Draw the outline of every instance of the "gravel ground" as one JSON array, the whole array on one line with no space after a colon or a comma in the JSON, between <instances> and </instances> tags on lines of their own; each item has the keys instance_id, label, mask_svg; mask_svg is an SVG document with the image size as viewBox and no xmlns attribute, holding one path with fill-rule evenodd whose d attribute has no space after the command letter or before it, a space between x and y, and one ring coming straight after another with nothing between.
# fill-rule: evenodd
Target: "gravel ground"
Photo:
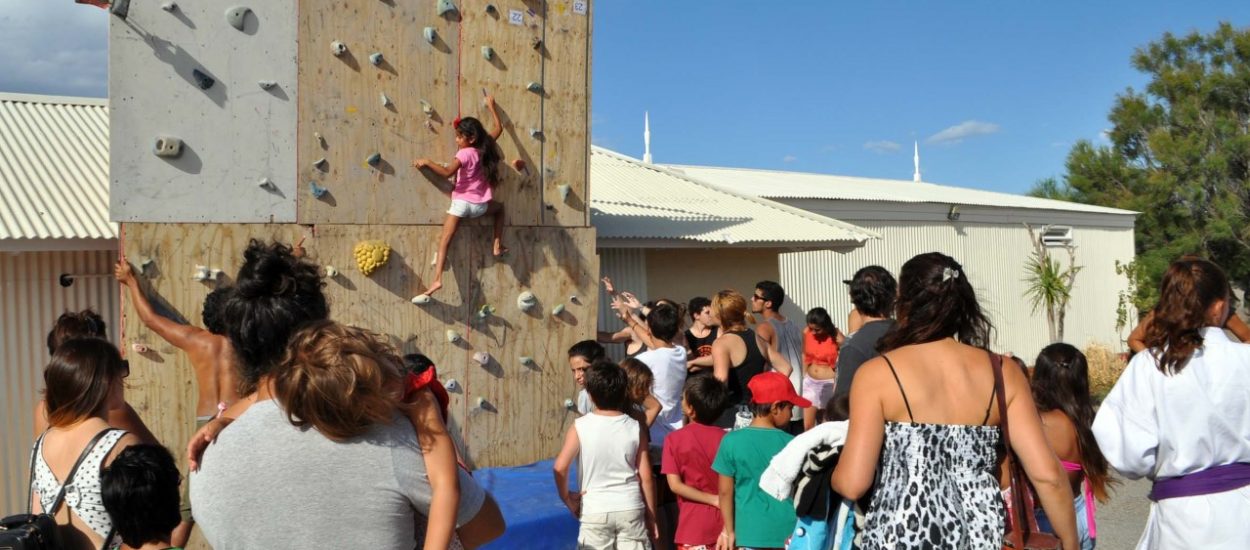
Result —
<instances>
[{"instance_id":1,"label":"gravel ground","mask_svg":"<svg viewBox=\"0 0 1250 550\"><path fill-rule=\"evenodd\" d=\"M1134 549L1146 522L1149 513L1150 503L1147 497L1151 484L1148 480L1142 479L1133 481L1123 480L1113 489L1111 501L1097 509L1096 516L1098 531L1097 550L1130 550Z\"/></svg>"}]
</instances>

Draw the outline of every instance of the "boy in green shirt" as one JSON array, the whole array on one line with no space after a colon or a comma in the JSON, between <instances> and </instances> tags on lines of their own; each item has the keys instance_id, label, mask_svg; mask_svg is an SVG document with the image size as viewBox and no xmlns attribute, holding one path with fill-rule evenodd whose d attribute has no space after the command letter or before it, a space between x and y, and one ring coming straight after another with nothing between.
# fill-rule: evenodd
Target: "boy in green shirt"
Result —
<instances>
[{"instance_id":1,"label":"boy in green shirt","mask_svg":"<svg viewBox=\"0 0 1250 550\"><path fill-rule=\"evenodd\" d=\"M725 527L717 543L717 549L750 548L783 548L796 523L796 514L790 501L778 501L759 488L760 478L770 461L794 437L779 429L789 425L793 407L811 407L811 402L799 396L794 390L789 378L777 372L766 372L755 376L748 382L754 416L750 426L728 433L723 439L711 468L719 474L719 501Z\"/></svg>"}]
</instances>

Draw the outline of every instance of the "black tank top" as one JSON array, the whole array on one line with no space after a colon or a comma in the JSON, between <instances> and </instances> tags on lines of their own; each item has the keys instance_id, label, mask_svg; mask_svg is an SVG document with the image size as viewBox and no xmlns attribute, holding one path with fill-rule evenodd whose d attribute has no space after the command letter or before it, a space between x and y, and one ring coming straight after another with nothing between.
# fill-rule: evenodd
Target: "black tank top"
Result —
<instances>
[{"instance_id":1,"label":"black tank top","mask_svg":"<svg viewBox=\"0 0 1250 550\"><path fill-rule=\"evenodd\" d=\"M747 329L740 333L725 333L742 339L746 349L746 355L740 363L732 366L729 370L727 382L729 394L729 405L715 425L722 427L732 427L737 410L738 405L750 405L752 395L746 383L753 377L765 371L765 360L757 344L757 337L753 330Z\"/></svg>"},{"instance_id":2,"label":"black tank top","mask_svg":"<svg viewBox=\"0 0 1250 550\"><path fill-rule=\"evenodd\" d=\"M719 332L717 326L711 326L707 336L702 338L695 337L692 332L688 329L684 331L687 344L688 354L688 359L694 359L710 355L713 342L717 339Z\"/></svg>"}]
</instances>

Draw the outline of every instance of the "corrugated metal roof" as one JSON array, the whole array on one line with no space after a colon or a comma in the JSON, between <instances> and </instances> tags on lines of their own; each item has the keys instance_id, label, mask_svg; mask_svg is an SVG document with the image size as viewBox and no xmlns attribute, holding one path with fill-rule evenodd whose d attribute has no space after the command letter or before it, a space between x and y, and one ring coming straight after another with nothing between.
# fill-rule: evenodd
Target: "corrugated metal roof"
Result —
<instances>
[{"instance_id":1,"label":"corrugated metal roof","mask_svg":"<svg viewBox=\"0 0 1250 550\"><path fill-rule=\"evenodd\" d=\"M1134 211L1062 201L922 182L842 176L837 175L752 169L678 165L668 165L672 170L723 188L748 195L776 199L817 199L956 204L1122 215L1136 215Z\"/></svg>"},{"instance_id":2,"label":"corrugated metal roof","mask_svg":"<svg viewBox=\"0 0 1250 550\"><path fill-rule=\"evenodd\" d=\"M715 243L745 243L851 245L879 236L875 233L852 225L771 201L739 194L731 190L721 189L681 175L663 167L649 164L599 147L591 147L591 219L601 239L668 239Z\"/></svg>"},{"instance_id":3,"label":"corrugated metal roof","mask_svg":"<svg viewBox=\"0 0 1250 550\"><path fill-rule=\"evenodd\" d=\"M104 99L78 98L0 93L0 239L111 239L117 237L117 225L108 221L109 164L108 105Z\"/></svg>"}]
</instances>

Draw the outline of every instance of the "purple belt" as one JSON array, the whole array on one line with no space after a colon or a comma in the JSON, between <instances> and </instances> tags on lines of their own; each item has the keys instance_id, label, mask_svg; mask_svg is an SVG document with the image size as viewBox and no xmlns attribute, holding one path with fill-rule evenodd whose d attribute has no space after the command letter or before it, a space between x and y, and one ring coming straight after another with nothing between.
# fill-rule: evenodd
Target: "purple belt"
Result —
<instances>
[{"instance_id":1,"label":"purple belt","mask_svg":"<svg viewBox=\"0 0 1250 550\"><path fill-rule=\"evenodd\" d=\"M1187 475L1158 479L1154 483L1149 496L1150 500L1157 501L1172 498L1205 495L1219 493L1237 489L1250 485L1250 463L1232 463L1206 469Z\"/></svg>"}]
</instances>

